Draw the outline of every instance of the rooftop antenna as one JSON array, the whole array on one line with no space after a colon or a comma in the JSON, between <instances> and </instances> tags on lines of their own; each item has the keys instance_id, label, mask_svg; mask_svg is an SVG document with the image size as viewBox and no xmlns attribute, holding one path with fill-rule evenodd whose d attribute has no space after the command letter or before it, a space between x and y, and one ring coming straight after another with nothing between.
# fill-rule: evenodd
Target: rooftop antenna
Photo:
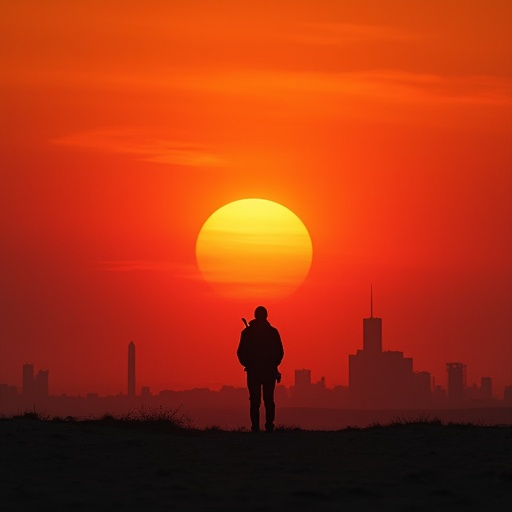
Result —
<instances>
[{"instance_id":1,"label":"rooftop antenna","mask_svg":"<svg viewBox=\"0 0 512 512\"><path fill-rule=\"evenodd\" d=\"M370 318L373 318L373 288L371 284L371 314Z\"/></svg>"}]
</instances>

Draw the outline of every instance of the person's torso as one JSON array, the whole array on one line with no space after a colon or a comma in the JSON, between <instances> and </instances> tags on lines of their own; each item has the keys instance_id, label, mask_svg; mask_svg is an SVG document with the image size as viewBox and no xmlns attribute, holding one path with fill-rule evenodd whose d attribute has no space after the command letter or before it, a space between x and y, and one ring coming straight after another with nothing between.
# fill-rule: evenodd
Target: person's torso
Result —
<instances>
[{"instance_id":1,"label":"person's torso","mask_svg":"<svg viewBox=\"0 0 512 512\"><path fill-rule=\"evenodd\" d=\"M252 368L262 368L275 367L280 356L280 347L279 336L276 329L267 323L262 325L250 326L246 331L246 342L248 365Z\"/></svg>"}]
</instances>

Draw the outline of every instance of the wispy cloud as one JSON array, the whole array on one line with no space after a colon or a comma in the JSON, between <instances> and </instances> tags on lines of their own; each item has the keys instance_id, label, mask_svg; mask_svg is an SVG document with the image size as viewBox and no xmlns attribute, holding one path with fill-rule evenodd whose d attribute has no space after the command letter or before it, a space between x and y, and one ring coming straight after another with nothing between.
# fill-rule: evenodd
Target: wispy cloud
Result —
<instances>
[{"instance_id":1,"label":"wispy cloud","mask_svg":"<svg viewBox=\"0 0 512 512\"><path fill-rule=\"evenodd\" d=\"M131 128L115 128L103 128L70 134L53 140L57 144L113 153L131 154L142 160L180 166L203 167L213 167L220 163L220 157L204 145L167 139L160 137L145 134L143 130Z\"/></svg>"},{"instance_id":2,"label":"wispy cloud","mask_svg":"<svg viewBox=\"0 0 512 512\"><path fill-rule=\"evenodd\" d=\"M363 71L337 71L283 70L252 68L236 68L218 71L201 68L177 68L169 76L114 73L110 75L92 73L82 79L98 87L108 86L111 90L126 89L137 91L169 92L178 90L204 94L217 94L234 97L260 98L300 104L314 95L350 100L357 98L389 102L432 103L455 102L469 104L512 105L512 80L505 76L476 74L472 75L453 75L413 72L396 69L371 69ZM126 128L107 128L74 134L57 139L57 143L139 155L140 159L180 165L214 166L220 164L220 157L207 147L197 144L144 135L142 130ZM71 80L78 81L75 75Z\"/></svg>"},{"instance_id":3,"label":"wispy cloud","mask_svg":"<svg viewBox=\"0 0 512 512\"><path fill-rule=\"evenodd\" d=\"M120 272L143 271L165 271L174 269L173 263L165 261L135 260L116 260L112 261L101 261L96 263L98 270L110 272Z\"/></svg>"},{"instance_id":4,"label":"wispy cloud","mask_svg":"<svg viewBox=\"0 0 512 512\"><path fill-rule=\"evenodd\" d=\"M199 273L196 264L188 264L178 263L174 261L152 260L109 260L107 261L98 261L93 264L97 271L104 272L122 273L129 272L153 272L155 273L168 272L187 280L200 281L204 279Z\"/></svg>"},{"instance_id":5,"label":"wispy cloud","mask_svg":"<svg viewBox=\"0 0 512 512\"><path fill-rule=\"evenodd\" d=\"M338 45L358 43L378 41L388 41L405 42L422 39L422 35L394 27L381 26L364 24L332 23L324 22L301 22L296 24L287 36L292 41L304 44L321 45Z\"/></svg>"},{"instance_id":6,"label":"wispy cloud","mask_svg":"<svg viewBox=\"0 0 512 512\"><path fill-rule=\"evenodd\" d=\"M285 101L302 101L304 97L313 94L325 94L350 98L358 97L378 100L422 103L459 102L465 103L512 104L512 80L491 76L448 76L388 70L379 70L364 72L307 72L252 70L216 73L202 75L200 79L196 77L182 77L181 86L190 89L207 89L212 92L236 95L261 96L274 96Z\"/></svg>"}]
</instances>

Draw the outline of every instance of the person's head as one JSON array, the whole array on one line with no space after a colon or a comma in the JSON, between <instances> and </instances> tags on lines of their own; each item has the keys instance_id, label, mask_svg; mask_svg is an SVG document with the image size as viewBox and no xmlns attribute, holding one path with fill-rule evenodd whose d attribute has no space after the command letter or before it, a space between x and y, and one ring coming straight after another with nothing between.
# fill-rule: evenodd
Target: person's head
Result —
<instances>
[{"instance_id":1,"label":"person's head","mask_svg":"<svg viewBox=\"0 0 512 512\"><path fill-rule=\"evenodd\" d=\"M264 320L267 318L268 314L266 308L262 306L258 306L255 310L254 315L256 320Z\"/></svg>"}]
</instances>

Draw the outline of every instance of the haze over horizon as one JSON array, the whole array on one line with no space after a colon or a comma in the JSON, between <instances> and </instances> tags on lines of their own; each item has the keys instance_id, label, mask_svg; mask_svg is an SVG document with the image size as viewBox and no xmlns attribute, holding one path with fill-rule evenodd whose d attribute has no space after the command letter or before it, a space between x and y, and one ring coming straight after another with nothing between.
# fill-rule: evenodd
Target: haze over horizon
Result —
<instances>
[{"instance_id":1,"label":"haze over horizon","mask_svg":"<svg viewBox=\"0 0 512 512\"><path fill-rule=\"evenodd\" d=\"M163 2L65 1L6 0L0 9L2 138L0 183L1 217L2 321L0 325L0 382L20 386L23 363L50 370L51 394L118 393L125 385L127 343L137 345L137 382L156 390L246 385L235 353L243 323L260 303L268 307L270 320L281 332L286 354L281 367L284 382L292 382L294 369L307 368L332 386L348 384L348 356L362 346L362 319L370 315L370 285L374 291L374 315L383 319L383 348L414 358L414 371L429 371L446 388L446 362L459 361L467 365L469 385L491 375L496 393L511 384L512 238L512 3L502 0L493 2L437 1L421 4L405 0L369 1L241 2ZM306 226L312 245L311 267L305 281L289 296L273 298L264 293L236 299L217 294L198 269L195 243L206 220L227 203L250 198L266 199L288 208ZM234 279L226 267L226 283Z\"/></svg>"}]
</instances>

